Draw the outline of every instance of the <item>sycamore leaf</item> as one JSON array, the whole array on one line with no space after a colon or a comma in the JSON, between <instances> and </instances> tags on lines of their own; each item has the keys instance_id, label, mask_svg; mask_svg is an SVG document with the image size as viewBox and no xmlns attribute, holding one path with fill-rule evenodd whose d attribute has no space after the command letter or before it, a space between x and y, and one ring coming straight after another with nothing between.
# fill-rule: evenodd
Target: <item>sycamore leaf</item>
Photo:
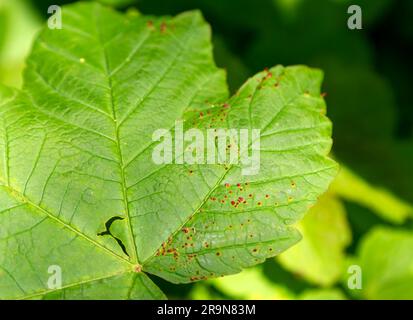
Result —
<instances>
[{"instance_id":1,"label":"sycamore leaf","mask_svg":"<svg viewBox=\"0 0 413 320\"><path fill-rule=\"evenodd\" d=\"M209 27L198 12L188 12L173 18L123 15L94 3L81 3L62 8L63 30L44 30L36 41L25 71L23 89L19 92L0 89L0 298L162 298L162 294L146 275L151 273L173 282L180 283L239 272L243 268L257 264L293 245L301 238L293 225L327 188L336 172L336 164L326 156L331 148L331 124L325 116L325 103L320 94L321 72L301 66L285 68L280 66L262 72L247 81L233 98L228 99L225 75L213 62ZM156 129L173 129L176 119L183 119L186 128L194 126L204 130L209 127L256 128L261 130L260 171L252 176L243 176L239 165L211 164L182 165L174 164L158 165L152 159L152 152L159 142L151 140ZM56 274L50 274L50 266L57 266L61 272L62 289L53 286ZM231 202L241 197L247 199L235 207Z\"/></svg>"}]
</instances>

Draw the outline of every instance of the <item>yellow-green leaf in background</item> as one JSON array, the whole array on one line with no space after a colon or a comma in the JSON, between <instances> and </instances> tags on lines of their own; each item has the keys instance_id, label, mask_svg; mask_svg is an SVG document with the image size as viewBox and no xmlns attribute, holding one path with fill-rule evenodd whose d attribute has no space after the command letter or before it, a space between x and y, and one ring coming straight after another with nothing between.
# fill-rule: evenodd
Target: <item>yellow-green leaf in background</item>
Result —
<instances>
[{"instance_id":1,"label":"yellow-green leaf in background","mask_svg":"<svg viewBox=\"0 0 413 320\"><path fill-rule=\"evenodd\" d=\"M377 186L373 186L351 171L344 166L340 166L339 173L337 177L330 186L330 190L338 196L349 201L355 202L373 211L383 218L393 223L401 224L409 217L413 217L413 206L393 194L388 190Z\"/></svg>"},{"instance_id":2,"label":"yellow-green leaf in background","mask_svg":"<svg viewBox=\"0 0 413 320\"><path fill-rule=\"evenodd\" d=\"M350 263L357 264L360 268L362 277L362 289L355 291L356 295L366 299L413 299L413 232L410 230L398 230L390 228L379 227L374 229L364 238L358 251L357 258Z\"/></svg>"},{"instance_id":3,"label":"yellow-green leaf in background","mask_svg":"<svg viewBox=\"0 0 413 320\"><path fill-rule=\"evenodd\" d=\"M340 200L330 194L326 194L320 198L316 205L312 208L298 225L298 227L304 238L294 247L278 256L278 261L287 269L292 272L296 273L312 283L324 286L328 286L336 282L340 278L343 266L346 246L351 242L351 233L346 218L346 212Z\"/></svg>"}]
</instances>

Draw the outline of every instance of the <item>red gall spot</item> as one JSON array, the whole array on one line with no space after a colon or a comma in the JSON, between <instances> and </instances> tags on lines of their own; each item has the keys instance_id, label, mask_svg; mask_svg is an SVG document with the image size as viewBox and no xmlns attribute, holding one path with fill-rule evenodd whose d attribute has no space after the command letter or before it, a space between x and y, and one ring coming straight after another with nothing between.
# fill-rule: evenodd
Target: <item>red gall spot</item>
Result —
<instances>
[{"instance_id":1,"label":"red gall spot","mask_svg":"<svg viewBox=\"0 0 413 320\"><path fill-rule=\"evenodd\" d=\"M162 33L166 32L167 26L165 22L162 22L160 28L161 33Z\"/></svg>"},{"instance_id":2,"label":"red gall spot","mask_svg":"<svg viewBox=\"0 0 413 320\"><path fill-rule=\"evenodd\" d=\"M149 28L153 28L153 21L149 20L147 23L147 25Z\"/></svg>"},{"instance_id":3,"label":"red gall spot","mask_svg":"<svg viewBox=\"0 0 413 320\"><path fill-rule=\"evenodd\" d=\"M244 198L243 197L239 197L238 200L239 202L243 202L244 200Z\"/></svg>"},{"instance_id":4,"label":"red gall spot","mask_svg":"<svg viewBox=\"0 0 413 320\"><path fill-rule=\"evenodd\" d=\"M227 103L226 102L223 106L223 108L228 108L231 106Z\"/></svg>"},{"instance_id":5,"label":"red gall spot","mask_svg":"<svg viewBox=\"0 0 413 320\"><path fill-rule=\"evenodd\" d=\"M225 183L225 187L229 188L230 186L230 184L229 183Z\"/></svg>"},{"instance_id":6,"label":"red gall spot","mask_svg":"<svg viewBox=\"0 0 413 320\"><path fill-rule=\"evenodd\" d=\"M239 183L238 182L237 187L241 187L241 184Z\"/></svg>"},{"instance_id":7,"label":"red gall spot","mask_svg":"<svg viewBox=\"0 0 413 320\"><path fill-rule=\"evenodd\" d=\"M142 272L142 266L138 264L138 266L137 264L134 268L134 272L138 273Z\"/></svg>"},{"instance_id":8,"label":"red gall spot","mask_svg":"<svg viewBox=\"0 0 413 320\"><path fill-rule=\"evenodd\" d=\"M199 116L200 114L200 118L202 118L204 116L203 112L200 112Z\"/></svg>"},{"instance_id":9,"label":"red gall spot","mask_svg":"<svg viewBox=\"0 0 413 320\"><path fill-rule=\"evenodd\" d=\"M184 227L183 229L182 227L182 231L187 234L188 232L189 234L190 230L188 227Z\"/></svg>"},{"instance_id":10,"label":"red gall spot","mask_svg":"<svg viewBox=\"0 0 413 320\"><path fill-rule=\"evenodd\" d=\"M231 205L235 205L235 201L231 201Z\"/></svg>"}]
</instances>

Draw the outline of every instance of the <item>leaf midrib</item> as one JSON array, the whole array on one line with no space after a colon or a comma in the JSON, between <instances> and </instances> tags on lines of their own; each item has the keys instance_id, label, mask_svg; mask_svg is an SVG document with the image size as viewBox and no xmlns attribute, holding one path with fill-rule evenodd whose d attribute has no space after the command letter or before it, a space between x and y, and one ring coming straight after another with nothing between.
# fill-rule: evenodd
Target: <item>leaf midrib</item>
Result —
<instances>
[{"instance_id":1,"label":"leaf midrib","mask_svg":"<svg viewBox=\"0 0 413 320\"><path fill-rule=\"evenodd\" d=\"M121 179L121 186L122 190L124 207L125 211L125 219L128 227L128 231L132 246L131 259L136 265L139 261L135 239L130 219L130 213L129 202L127 192L125 173L124 162L122 151L120 144L119 126L117 122L117 116L114 101L113 90L113 86L110 67L105 45L103 44L99 27L96 17L98 16L99 12L95 12L93 19L95 26L100 47L102 48L105 70L105 75L107 79L110 92L110 102L112 117L114 123L115 137L115 141L119 159L119 164ZM102 7L95 6L95 11L100 9Z\"/></svg>"}]
</instances>

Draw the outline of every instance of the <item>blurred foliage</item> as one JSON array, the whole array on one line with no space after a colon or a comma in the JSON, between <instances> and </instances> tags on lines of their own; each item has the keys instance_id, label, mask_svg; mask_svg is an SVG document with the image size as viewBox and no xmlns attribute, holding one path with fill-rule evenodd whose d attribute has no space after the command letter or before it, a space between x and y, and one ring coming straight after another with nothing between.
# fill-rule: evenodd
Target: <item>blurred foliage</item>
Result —
<instances>
[{"instance_id":1,"label":"blurred foliage","mask_svg":"<svg viewBox=\"0 0 413 320\"><path fill-rule=\"evenodd\" d=\"M359 291L360 297L368 299L412 299L413 295L413 234L412 230L398 230L379 227L367 234L359 247L357 258L351 262L360 265L363 271L363 290Z\"/></svg>"},{"instance_id":2,"label":"blurred foliage","mask_svg":"<svg viewBox=\"0 0 413 320\"><path fill-rule=\"evenodd\" d=\"M353 173L343 166L342 166L339 174L330 188L335 193L346 200L358 203L363 206L373 211L384 219L396 224L402 224L409 218L413 217L413 206L410 204L398 198L387 190L370 185L364 180Z\"/></svg>"},{"instance_id":3,"label":"blurred foliage","mask_svg":"<svg viewBox=\"0 0 413 320\"><path fill-rule=\"evenodd\" d=\"M40 19L37 14L33 9L25 0L0 0L0 82L8 85L17 87L21 85L22 79L22 73L25 58L29 51L31 46L32 40L40 25Z\"/></svg>"},{"instance_id":4,"label":"blurred foliage","mask_svg":"<svg viewBox=\"0 0 413 320\"><path fill-rule=\"evenodd\" d=\"M333 154L343 165L340 173L328 192L298 226L304 238L298 245L260 266L246 270L237 275L180 286L172 285L158 278L153 278L169 296L174 299L413 299L413 108L411 100L411 72L413 68L413 0L218 0L98 0L124 10L135 8L144 14L171 15L193 9L200 9L213 28L215 57L218 65L226 70L231 91L235 92L244 79L259 70L277 64L306 64L323 69L325 73L324 89L327 94L328 113L334 124L334 141ZM32 40L42 20L46 22L48 5L74 2L70 0L0 0L0 82L19 87L21 83L21 71ZM363 30L349 30L347 26L347 7L352 4L359 4L363 11ZM363 273L363 289L351 291L347 286L348 273L346 267L351 264L360 265Z\"/></svg>"},{"instance_id":5,"label":"blurred foliage","mask_svg":"<svg viewBox=\"0 0 413 320\"><path fill-rule=\"evenodd\" d=\"M319 199L319 202L307 214L298 226L303 238L298 244L279 256L279 261L286 269L299 275L314 284L322 286L330 286L339 280L344 266L345 252L345 248L351 243L351 232L347 222L345 208L339 199L328 193Z\"/></svg>"}]
</instances>

